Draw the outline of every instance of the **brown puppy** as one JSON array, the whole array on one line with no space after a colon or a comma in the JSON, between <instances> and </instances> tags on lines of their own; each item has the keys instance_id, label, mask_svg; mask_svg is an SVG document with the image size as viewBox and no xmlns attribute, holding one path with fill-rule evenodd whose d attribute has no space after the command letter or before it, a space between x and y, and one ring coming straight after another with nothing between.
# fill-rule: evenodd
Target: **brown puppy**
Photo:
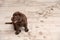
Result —
<instances>
[{"instance_id":1,"label":"brown puppy","mask_svg":"<svg viewBox=\"0 0 60 40\"><path fill-rule=\"evenodd\" d=\"M28 32L27 23L27 17L23 14L19 12L15 12L12 17L12 19L11 17L12 22L8 22L4 24L13 24L14 28L14 29L16 32L15 33L16 35L20 33L22 31L18 28L23 27L25 28L25 32Z\"/></svg>"}]
</instances>

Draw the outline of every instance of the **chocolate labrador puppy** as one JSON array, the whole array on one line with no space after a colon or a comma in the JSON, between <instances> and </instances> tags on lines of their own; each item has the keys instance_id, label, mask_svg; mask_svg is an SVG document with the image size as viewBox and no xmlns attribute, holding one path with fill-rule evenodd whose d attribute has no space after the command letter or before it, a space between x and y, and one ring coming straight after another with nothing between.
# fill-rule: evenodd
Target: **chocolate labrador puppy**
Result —
<instances>
[{"instance_id":1,"label":"chocolate labrador puppy","mask_svg":"<svg viewBox=\"0 0 60 40\"><path fill-rule=\"evenodd\" d=\"M28 32L27 23L27 17L23 14L20 12L15 12L12 17L12 19L11 17L12 22L7 22L4 24L13 24L14 28L14 29L16 32L15 33L16 35L20 33L21 31L21 29L19 28L24 27L25 29L24 28L25 32Z\"/></svg>"}]
</instances>

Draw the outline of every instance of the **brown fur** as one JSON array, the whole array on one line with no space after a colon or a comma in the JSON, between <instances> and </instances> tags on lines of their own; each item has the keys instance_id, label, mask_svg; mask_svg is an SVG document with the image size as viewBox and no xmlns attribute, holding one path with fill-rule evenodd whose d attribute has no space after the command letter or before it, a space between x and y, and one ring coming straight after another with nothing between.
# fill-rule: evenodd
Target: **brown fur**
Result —
<instances>
[{"instance_id":1,"label":"brown fur","mask_svg":"<svg viewBox=\"0 0 60 40\"><path fill-rule=\"evenodd\" d=\"M23 14L19 12L15 12L12 17L11 20L13 21L9 23L8 21L6 24L13 24L14 28L14 29L16 32L15 33L16 35L20 33L21 31L22 30L18 28L24 27L25 28L25 32L28 32L27 23L27 17Z\"/></svg>"}]
</instances>

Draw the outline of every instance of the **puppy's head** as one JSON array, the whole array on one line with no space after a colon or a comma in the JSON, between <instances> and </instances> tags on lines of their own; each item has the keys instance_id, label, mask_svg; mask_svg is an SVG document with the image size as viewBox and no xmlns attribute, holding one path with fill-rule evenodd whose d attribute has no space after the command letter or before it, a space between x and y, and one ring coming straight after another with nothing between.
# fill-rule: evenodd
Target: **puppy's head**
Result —
<instances>
[{"instance_id":1,"label":"puppy's head","mask_svg":"<svg viewBox=\"0 0 60 40\"><path fill-rule=\"evenodd\" d=\"M17 11L17 12L14 13L12 19L11 19L13 23L21 22L22 19L21 14L21 13Z\"/></svg>"}]
</instances>

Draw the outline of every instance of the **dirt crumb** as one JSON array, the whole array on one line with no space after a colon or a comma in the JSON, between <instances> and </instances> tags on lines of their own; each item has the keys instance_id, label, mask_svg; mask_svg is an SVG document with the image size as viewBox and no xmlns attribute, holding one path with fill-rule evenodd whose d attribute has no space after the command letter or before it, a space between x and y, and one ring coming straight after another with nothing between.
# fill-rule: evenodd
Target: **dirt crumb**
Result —
<instances>
[{"instance_id":1,"label":"dirt crumb","mask_svg":"<svg viewBox=\"0 0 60 40\"><path fill-rule=\"evenodd\" d=\"M16 36L19 37L21 36Z\"/></svg>"},{"instance_id":2,"label":"dirt crumb","mask_svg":"<svg viewBox=\"0 0 60 40\"><path fill-rule=\"evenodd\" d=\"M46 38L46 36L43 36L43 38Z\"/></svg>"},{"instance_id":3,"label":"dirt crumb","mask_svg":"<svg viewBox=\"0 0 60 40\"><path fill-rule=\"evenodd\" d=\"M39 21L43 23L45 21L41 20Z\"/></svg>"},{"instance_id":4,"label":"dirt crumb","mask_svg":"<svg viewBox=\"0 0 60 40\"><path fill-rule=\"evenodd\" d=\"M41 32L38 33L41 35L43 35L43 33Z\"/></svg>"},{"instance_id":5,"label":"dirt crumb","mask_svg":"<svg viewBox=\"0 0 60 40\"><path fill-rule=\"evenodd\" d=\"M44 13L39 13L37 14L42 15Z\"/></svg>"},{"instance_id":6,"label":"dirt crumb","mask_svg":"<svg viewBox=\"0 0 60 40\"><path fill-rule=\"evenodd\" d=\"M29 37L31 34L29 31L28 33Z\"/></svg>"},{"instance_id":7,"label":"dirt crumb","mask_svg":"<svg viewBox=\"0 0 60 40\"><path fill-rule=\"evenodd\" d=\"M39 28L37 25L36 28Z\"/></svg>"},{"instance_id":8,"label":"dirt crumb","mask_svg":"<svg viewBox=\"0 0 60 40\"><path fill-rule=\"evenodd\" d=\"M53 10L53 8L50 9Z\"/></svg>"}]
</instances>

